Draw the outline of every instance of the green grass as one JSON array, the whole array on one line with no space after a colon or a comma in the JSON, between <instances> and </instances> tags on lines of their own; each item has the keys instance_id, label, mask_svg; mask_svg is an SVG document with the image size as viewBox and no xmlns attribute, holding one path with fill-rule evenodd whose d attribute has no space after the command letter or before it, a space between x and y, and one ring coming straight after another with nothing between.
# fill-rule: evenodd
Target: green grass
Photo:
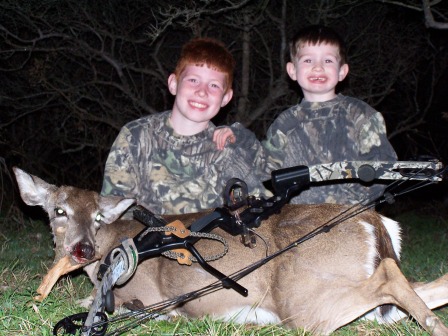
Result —
<instances>
[{"instance_id":1,"label":"green grass","mask_svg":"<svg viewBox=\"0 0 448 336\"><path fill-rule=\"evenodd\" d=\"M403 263L402 270L408 278L414 281L424 281L432 280L448 271L446 258L448 250L448 218L445 219L437 216L432 216L425 214L416 216L412 213L406 213L400 216L400 222L403 223L403 242L404 248L402 256Z\"/></svg>"},{"instance_id":2,"label":"green grass","mask_svg":"<svg viewBox=\"0 0 448 336\"><path fill-rule=\"evenodd\" d=\"M52 327L61 319L71 314L86 311L77 305L77 300L84 298L90 293L92 286L86 275L78 273L63 277L57 284L47 299L40 303L32 299L43 276L51 265L53 257L51 236L47 224L41 221L31 221L19 216L8 216L8 218L0 218L0 251L1 255L0 266L0 335L52 335ZM396 219L403 223L403 240L402 269L407 277L416 281L427 281L432 280L445 273L448 269L446 257L448 249L448 224L446 216L428 212L407 212L399 215ZM236 335L307 335L302 330L291 331L277 326L262 327L247 325L243 326L230 323L220 323L207 318L200 320L188 320L180 317L169 322L149 322L125 335ZM338 336L365 335L428 335L413 321L404 321L391 326L381 326L375 323L356 321L334 333ZM448 324L448 309L440 309L435 312Z\"/></svg>"}]
</instances>

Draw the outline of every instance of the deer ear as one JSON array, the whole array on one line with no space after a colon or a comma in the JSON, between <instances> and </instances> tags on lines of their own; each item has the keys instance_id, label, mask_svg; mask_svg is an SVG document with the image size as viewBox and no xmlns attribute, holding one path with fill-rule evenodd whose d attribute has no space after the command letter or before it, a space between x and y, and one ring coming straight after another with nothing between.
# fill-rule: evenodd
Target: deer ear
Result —
<instances>
[{"instance_id":1,"label":"deer ear","mask_svg":"<svg viewBox=\"0 0 448 336\"><path fill-rule=\"evenodd\" d=\"M28 205L32 206L39 205L43 206L47 199L48 193L57 189L57 187L44 181L36 176L29 174L22 170L16 167L13 167L14 174L15 174L21 196L24 202Z\"/></svg>"},{"instance_id":2,"label":"deer ear","mask_svg":"<svg viewBox=\"0 0 448 336\"><path fill-rule=\"evenodd\" d=\"M101 213L103 222L109 224L118 219L135 201L134 199L123 198L116 196L100 196L99 205Z\"/></svg>"}]
</instances>

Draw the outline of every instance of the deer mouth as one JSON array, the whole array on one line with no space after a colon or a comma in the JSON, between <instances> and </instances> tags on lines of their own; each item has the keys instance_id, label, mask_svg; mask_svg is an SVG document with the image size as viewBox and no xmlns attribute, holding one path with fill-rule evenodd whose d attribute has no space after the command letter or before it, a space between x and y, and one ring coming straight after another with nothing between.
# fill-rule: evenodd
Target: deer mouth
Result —
<instances>
[{"instance_id":1,"label":"deer mouth","mask_svg":"<svg viewBox=\"0 0 448 336\"><path fill-rule=\"evenodd\" d=\"M73 248L70 253L71 256L74 261L80 264L82 264L93 260L95 255L95 251L92 245L90 244L85 243L81 242L77 242L73 247Z\"/></svg>"}]
</instances>

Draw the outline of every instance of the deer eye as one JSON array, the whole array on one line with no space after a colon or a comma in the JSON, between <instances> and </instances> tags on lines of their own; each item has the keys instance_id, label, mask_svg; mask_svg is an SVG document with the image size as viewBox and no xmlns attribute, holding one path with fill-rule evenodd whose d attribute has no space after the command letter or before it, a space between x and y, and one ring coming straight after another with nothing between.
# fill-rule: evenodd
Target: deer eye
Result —
<instances>
[{"instance_id":1,"label":"deer eye","mask_svg":"<svg viewBox=\"0 0 448 336\"><path fill-rule=\"evenodd\" d=\"M103 217L104 216L100 213L98 213L95 218L96 223L97 222L101 222L101 221Z\"/></svg>"},{"instance_id":2,"label":"deer eye","mask_svg":"<svg viewBox=\"0 0 448 336\"><path fill-rule=\"evenodd\" d=\"M55 215L56 217L60 217L65 216L67 215L65 211L61 208L56 208L54 209Z\"/></svg>"}]
</instances>

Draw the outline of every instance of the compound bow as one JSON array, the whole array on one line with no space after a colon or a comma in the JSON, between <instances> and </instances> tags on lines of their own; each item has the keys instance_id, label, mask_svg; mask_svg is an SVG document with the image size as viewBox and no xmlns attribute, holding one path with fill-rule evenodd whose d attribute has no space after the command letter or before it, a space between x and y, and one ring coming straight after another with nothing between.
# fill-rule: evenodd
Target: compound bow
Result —
<instances>
[{"instance_id":1,"label":"compound bow","mask_svg":"<svg viewBox=\"0 0 448 336\"><path fill-rule=\"evenodd\" d=\"M267 199L248 196L246 183L238 179L231 179L226 186L224 205L198 219L188 228L170 223L142 208L138 208L134 213L134 217L148 227L132 239L128 239L109 253L100 268L98 276L102 280L89 312L69 316L58 322L54 328L53 335L68 334L75 334L81 330L83 336L104 336L111 321L104 312L113 312L114 305L112 289L114 285L124 284L136 270L138 263L146 259L162 255L171 256L173 250L182 252L174 256L181 263L191 263L184 259L188 256L196 261L208 272L219 280L204 288L138 311L125 314L113 321L131 317L137 318L137 322L128 327L132 328L140 323L181 302L186 302L221 288L230 288L245 296L249 295L247 289L238 284L238 280L261 266L273 258L322 232L328 231L332 227L352 216L385 201L390 202L399 194L393 192L392 183L384 194L353 206L349 212L329 223L323 223L320 227L281 250L229 276L223 274L209 264L194 247L194 243L203 238L220 240L224 245L224 255L226 251L226 242L216 235L209 232L218 227L234 235L242 235L244 242L250 246L251 242L247 238L252 229L259 227L264 220L273 214L278 213L294 194L299 192L312 183L345 179L358 179L365 182L370 182L376 179L394 180L400 183L407 181L421 181L421 185L413 186L412 190L423 186L441 181L445 172L442 163L436 160L430 161L408 161L386 162L348 161L310 166L299 166L273 171L271 180L275 195ZM119 329L107 335L118 335L127 329ZM172 232L172 235L161 234L168 231Z\"/></svg>"}]
</instances>

